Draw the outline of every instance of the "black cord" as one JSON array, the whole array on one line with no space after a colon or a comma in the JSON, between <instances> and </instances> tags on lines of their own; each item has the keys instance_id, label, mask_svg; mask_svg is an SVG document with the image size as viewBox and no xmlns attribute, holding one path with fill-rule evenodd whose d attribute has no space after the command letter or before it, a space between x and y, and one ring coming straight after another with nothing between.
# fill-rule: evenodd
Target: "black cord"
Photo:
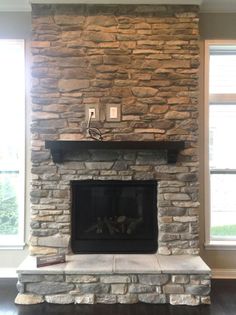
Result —
<instances>
[{"instance_id":1,"label":"black cord","mask_svg":"<svg viewBox=\"0 0 236 315\"><path fill-rule=\"evenodd\" d=\"M87 130L87 132L92 139L99 141L103 141L103 137L101 131L97 128L90 127L91 121L93 114L93 112L91 112L89 116L89 118L86 130Z\"/></svg>"}]
</instances>

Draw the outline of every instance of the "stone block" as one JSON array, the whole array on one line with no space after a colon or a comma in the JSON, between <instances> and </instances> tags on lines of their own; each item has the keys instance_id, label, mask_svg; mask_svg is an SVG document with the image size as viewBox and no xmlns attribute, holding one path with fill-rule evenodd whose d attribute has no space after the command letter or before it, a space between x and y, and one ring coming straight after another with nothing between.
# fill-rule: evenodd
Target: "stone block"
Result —
<instances>
[{"instance_id":1,"label":"stone block","mask_svg":"<svg viewBox=\"0 0 236 315\"><path fill-rule=\"evenodd\" d=\"M163 287L163 292L166 294L180 294L184 293L184 287L182 285L174 284L168 284Z\"/></svg>"},{"instance_id":2,"label":"stone block","mask_svg":"<svg viewBox=\"0 0 236 315\"><path fill-rule=\"evenodd\" d=\"M121 304L133 304L138 303L139 299L138 300L138 295L136 294L127 294L125 295L118 295L117 298L117 302Z\"/></svg>"},{"instance_id":3,"label":"stone block","mask_svg":"<svg viewBox=\"0 0 236 315\"><path fill-rule=\"evenodd\" d=\"M199 297L195 297L191 295L185 294L171 294L169 298L170 300L170 304L175 305L184 305L195 306L200 304L200 299Z\"/></svg>"},{"instance_id":4,"label":"stone block","mask_svg":"<svg viewBox=\"0 0 236 315\"><path fill-rule=\"evenodd\" d=\"M83 284L77 285L77 287L81 293L88 294L90 293L95 294L105 294L109 293L110 289L110 285L101 283L92 283L90 284Z\"/></svg>"},{"instance_id":5,"label":"stone block","mask_svg":"<svg viewBox=\"0 0 236 315\"><path fill-rule=\"evenodd\" d=\"M115 304L117 302L117 298L116 295L106 294L104 295L96 295L96 303L107 304Z\"/></svg>"},{"instance_id":6,"label":"stone block","mask_svg":"<svg viewBox=\"0 0 236 315\"><path fill-rule=\"evenodd\" d=\"M131 284L128 289L129 293L146 293L155 292L155 290L156 290L154 286L147 285L143 284Z\"/></svg>"},{"instance_id":7,"label":"stone block","mask_svg":"<svg viewBox=\"0 0 236 315\"><path fill-rule=\"evenodd\" d=\"M21 282L18 280L16 286L17 289L19 293L23 294L25 291L25 284Z\"/></svg>"},{"instance_id":8,"label":"stone block","mask_svg":"<svg viewBox=\"0 0 236 315\"><path fill-rule=\"evenodd\" d=\"M87 169L94 170L98 169L99 170L107 170L111 169L114 163L115 162L85 162L85 165Z\"/></svg>"},{"instance_id":9,"label":"stone block","mask_svg":"<svg viewBox=\"0 0 236 315\"><path fill-rule=\"evenodd\" d=\"M20 274L19 277L18 276L20 282L25 283L29 282L32 283L36 282L40 282L44 279L43 275L25 274Z\"/></svg>"},{"instance_id":10,"label":"stone block","mask_svg":"<svg viewBox=\"0 0 236 315\"><path fill-rule=\"evenodd\" d=\"M39 304L44 302L44 300L43 296L39 295L29 294L21 294L19 293L15 299L15 304L24 305L30 305Z\"/></svg>"},{"instance_id":11,"label":"stone block","mask_svg":"<svg viewBox=\"0 0 236 315\"><path fill-rule=\"evenodd\" d=\"M209 295L210 291L210 287L206 285L190 285L185 287L186 291L186 293L194 295L202 296L206 296Z\"/></svg>"},{"instance_id":12,"label":"stone block","mask_svg":"<svg viewBox=\"0 0 236 315\"><path fill-rule=\"evenodd\" d=\"M116 275L112 276L102 276L100 277L100 281L104 283L108 283L112 284L117 283L130 283L131 281L130 277L125 275Z\"/></svg>"},{"instance_id":13,"label":"stone block","mask_svg":"<svg viewBox=\"0 0 236 315\"><path fill-rule=\"evenodd\" d=\"M126 294L127 290L127 284L112 284L111 287L111 293L114 294L119 295Z\"/></svg>"},{"instance_id":14,"label":"stone block","mask_svg":"<svg viewBox=\"0 0 236 315\"><path fill-rule=\"evenodd\" d=\"M58 248L59 247L67 248L69 246L70 236L68 235L53 235L49 237L42 237L38 238L38 244L39 246L54 247ZM62 217L61 215L60 217Z\"/></svg>"},{"instance_id":15,"label":"stone block","mask_svg":"<svg viewBox=\"0 0 236 315\"><path fill-rule=\"evenodd\" d=\"M173 283L182 284L184 284L189 283L189 279L190 280L188 275L172 275L171 279Z\"/></svg>"},{"instance_id":16,"label":"stone block","mask_svg":"<svg viewBox=\"0 0 236 315\"><path fill-rule=\"evenodd\" d=\"M61 79L58 84L59 91L64 92L68 92L83 89L88 88L90 83L89 84L89 80L85 80L71 79Z\"/></svg>"},{"instance_id":17,"label":"stone block","mask_svg":"<svg viewBox=\"0 0 236 315\"><path fill-rule=\"evenodd\" d=\"M156 294L139 294L138 297L139 301L144 303L157 304L165 304L167 302L166 295L164 294L160 294L154 293Z\"/></svg>"},{"instance_id":18,"label":"stone block","mask_svg":"<svg viewBox=\"0 0 236 315\"><path fill-rule=\"evenodd\" d=\"M26 291L30 293L34 293L40 295L47 295L61 293L70 291L74 289L74 284L63 283L59 282L55 282L43 281L45 282L36 283L32 283L26 284Z\"/></svg>"},{"instance_id":19,"label":"stone block","mask_svg":"<svg viewBox=\"0 0 236 315\"><path fill-rule=\"evenodd\" d=\"M140 284L153 285L157 285L157 286L165 284L169 281L169 275L165 274L161 274L159 275L140 275L138 276Z\"/></svg>"},{"instance_id":20,"label":"stone block","mask_svg":"<svg viewBox=\"0 0 236 315\"><path fill-rule=\"evenodd\" d=\"M75 296L75 303L78 304L95 304L95 298L94 294L84 294L86 295L81 295Z\"/></svg>"},{"instance_id":21,"label":"stone block","mask_svg":"<svg viewBox=\"0 0 236 315\"><path fill-rule=\"evenodd\" d=\"M60 294L56 295L46 295L45 297L45 301L49 303L56 304L70 304L74 303L74 297L69 294Z\"/></svg>"},{"instance_id":22,"label":"stone block","mask_svg":"<svg viewBox=\"0 0 236 315\"><path fill-rule=\"evenodd\" d=\"M66 282L79 283L94 283L98 282L98 277L93 275L66 275Z\"/></svg>"},{"instance_id":23,"label":"stone block","mask_svg":"<svg viewBox=\"0 0 236 315\"><path fill-rule=\"evenodd\" d=\"M133 91L134 96L142 98L151 97L155 96L156 95L158 90L154 88L148 87L136 87L132 88L132 93Z\"/></svg>"},{"instance_id":24,"label":"stone block","mask_svg":"<svg viewBox=\"0 0 236 315\"><path fill-rule=\"evenodd\" d=\"M49 274L48 275L44 275L44 279L45 281L54 282L63 282L64 280L64 275L58 274L53 275Z\"/></svg>"}]
</instances>

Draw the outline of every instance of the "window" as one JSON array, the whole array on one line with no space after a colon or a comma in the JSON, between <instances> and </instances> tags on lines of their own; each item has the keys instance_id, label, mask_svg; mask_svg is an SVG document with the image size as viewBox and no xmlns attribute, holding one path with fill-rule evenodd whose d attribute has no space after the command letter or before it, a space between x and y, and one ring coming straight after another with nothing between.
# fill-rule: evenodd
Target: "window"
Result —
<instances>
[{"instance_id":1,"label":"window","mask_svg":"<svg viewBox=\"0 0 236 315\"><path fill-rule=\"evenodd\" d=\"M208 113L209 117L208 125L209 139L209 172L210 176L209 180L210 184L210 220L209 239L210 243L218 242L222 244L236 241L236 138L235 140L236 132L236 43L209 42L207 46L207 50L209 65Z\"/></svg>"},{"instance_id":2,"label":"window","mask_svg":"<svg viewBox=\"0 0 236 315\"><path fill-rule=\"evenodd\" d=\"M0 40L0 107L0 247L22 246L24 239L24 154L25 148L24 144L25 132L25 68L24 40Z\"/></svg>"}]
</instances>

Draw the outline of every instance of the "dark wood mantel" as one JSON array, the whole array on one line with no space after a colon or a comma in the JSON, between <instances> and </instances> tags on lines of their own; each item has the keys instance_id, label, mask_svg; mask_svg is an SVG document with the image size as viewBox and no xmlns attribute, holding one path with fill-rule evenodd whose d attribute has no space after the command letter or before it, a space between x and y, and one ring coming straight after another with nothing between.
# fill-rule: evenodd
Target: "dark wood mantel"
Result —
<instances>
[{"instance_id":1,"label":"dark wood mantel","mask_svg":"<svg viewBox=\"0 0 236 315\"><path fill-rule=\"evenodd\" d=\"M62 163L64 160L64 154L67 152L71 152L81 150L142 150L167 150L167 159L168 163L176 163L178 154L180 150L184 149L185 146L184 141L59 141L49 141L45 140L45 148L51 150L52 158L54 163Z\"/></svg>"}]
</instances>

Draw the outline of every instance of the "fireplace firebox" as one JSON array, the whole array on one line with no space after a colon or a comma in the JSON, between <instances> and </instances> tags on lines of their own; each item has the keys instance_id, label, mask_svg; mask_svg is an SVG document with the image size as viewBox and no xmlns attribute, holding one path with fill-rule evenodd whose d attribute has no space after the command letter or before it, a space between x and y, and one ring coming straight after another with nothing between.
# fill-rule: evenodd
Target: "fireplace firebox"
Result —
<instances>
[{"instance_id":1,"label":"fireplace firebox","mask_svg":"<svg viewBox=\"0 0 236 315\"><path fill-rule=\"evenodd\" d=\"M156 252L157 248L157 182L150 180L87 180L71 182L72 202L71 229L71 245L73 253L147 253Z\"/></svg>"}]
</instances>

